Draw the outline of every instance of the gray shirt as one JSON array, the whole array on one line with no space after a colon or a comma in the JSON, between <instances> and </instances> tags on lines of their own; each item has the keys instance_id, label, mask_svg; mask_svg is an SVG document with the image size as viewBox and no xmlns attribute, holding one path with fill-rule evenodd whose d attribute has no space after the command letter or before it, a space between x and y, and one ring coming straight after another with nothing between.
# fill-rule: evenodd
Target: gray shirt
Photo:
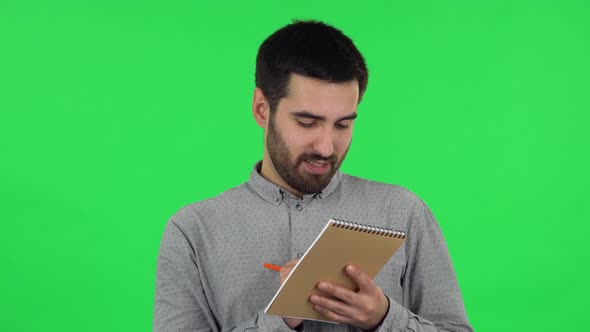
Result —
<instances>
[{"instance_id":1,"label":"gray shirt","mask_svg":"<svg viewBox=\"0 0 590 332\"><path fill-rule=\"evenodd\" d=\"M378 331L471 331L446 245L438 225L426 205L416 196L402 187L374 182L346 175L338 172L322 192L298 198L263 178L258 172L259 163L252 172L249 181L214 198L189 205L182 209L171 218L165 229L158 259L155 306L154 331L291 331L280 317L263 314L264 309L279 287L279 273L262 267L264 262L280 265L303 254L330 217L404 231L409 235L404 244L374 279L390 301L390 308ZM357 331L355 327L310 321L304 321L304 331Z\"/></svg>"}]
</instances>

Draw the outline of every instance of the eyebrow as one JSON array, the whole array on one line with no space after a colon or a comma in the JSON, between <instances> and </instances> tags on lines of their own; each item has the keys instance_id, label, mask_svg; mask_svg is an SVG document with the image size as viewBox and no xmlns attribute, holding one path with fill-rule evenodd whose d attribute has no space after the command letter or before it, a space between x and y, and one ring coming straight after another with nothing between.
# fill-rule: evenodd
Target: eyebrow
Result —
<instances>
[{"instance_id":1,"label":"eyebrow","mask_svg":"<svg viewBox=\"0 0 590 332\"><path fill-rule=\"evenodd\" d=\"M309 112L307 111L302 111L298 112L293 112L292 115L296 117L312 119L324 121L327 119L323 116L320 116ZM357 118L357 114L358 113L354 112L346 116L340 118L335 121L337 122L345 120L353 120Z\"/></svg>"}]
</instances>

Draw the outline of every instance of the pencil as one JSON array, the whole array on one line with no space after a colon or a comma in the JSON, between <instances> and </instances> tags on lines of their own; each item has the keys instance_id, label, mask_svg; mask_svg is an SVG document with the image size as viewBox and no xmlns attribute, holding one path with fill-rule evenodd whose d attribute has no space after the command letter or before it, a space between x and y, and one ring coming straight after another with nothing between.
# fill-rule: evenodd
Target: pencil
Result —
<instances>
[{"instance_id":1,"label":"pencil","mask_svg":"<svg viewBox=\"0 0 590 332\"><path fill-rule=\"evenodd\" d=\"M282 267L280 266L274 265L269 263L265 263L262 265L266 268L277 271L280 271Z\"/></svg>"}]
</instances>

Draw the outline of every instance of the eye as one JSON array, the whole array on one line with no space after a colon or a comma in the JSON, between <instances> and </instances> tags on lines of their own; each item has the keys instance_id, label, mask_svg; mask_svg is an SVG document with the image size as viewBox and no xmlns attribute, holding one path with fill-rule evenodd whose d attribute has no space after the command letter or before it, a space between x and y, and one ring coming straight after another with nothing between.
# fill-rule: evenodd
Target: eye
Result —
<instances>
[{"instance_id":1,"label":"eye","mask_svg":"<svg viewBox=\"0 0 590 332\"><path fill-rule=\"evenodd\" d=\"M349 128L350 124L348 123L336 123L335 126L337 129L345 129Z\"/></svg>"},{"instance_id":2,"label":"eye","mask_svg":"<svg viewBox=\"0 0 590 332\"><path fill-rule=\"evenodd\" d=\"M314 126L315 124L315 122L311 122L297 121L298 125L305 128L310 128Z\"/></svg>"}]
</instances>

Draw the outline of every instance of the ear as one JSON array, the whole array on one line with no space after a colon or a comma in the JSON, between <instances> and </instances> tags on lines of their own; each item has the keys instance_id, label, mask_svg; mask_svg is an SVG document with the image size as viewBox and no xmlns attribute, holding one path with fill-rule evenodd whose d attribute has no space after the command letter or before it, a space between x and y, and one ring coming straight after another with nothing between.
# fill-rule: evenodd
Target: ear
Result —
<instances>
[{"instance_id":1,"label":"ear","mask_svg":"<svg viewBox=\"0 0 590 332\"><path fill-rule=\"evenodd\" d=\"M270 106L265 96L260 88L256 87L254 91L252 106L252 110L254 118L257 124L262 128L266 129L268 125L270 113Z\"/></svg>"}]
</instances>

